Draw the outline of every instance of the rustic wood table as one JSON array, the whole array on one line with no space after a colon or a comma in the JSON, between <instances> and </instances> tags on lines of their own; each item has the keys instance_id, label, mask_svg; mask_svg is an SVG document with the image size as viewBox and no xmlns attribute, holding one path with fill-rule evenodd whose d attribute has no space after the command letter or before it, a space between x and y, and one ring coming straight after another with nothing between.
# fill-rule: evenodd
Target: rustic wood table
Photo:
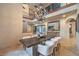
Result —
<instances>
[{"instance_id":1,"label":"rustic wood table","mask_svg":"<svg viewBox=\"0 0 79 59\"><path fill-rule=\"evenodd\" d=\"M26 46L27 48L32 47L33 49L33 56L38 56L37 49L38 47L36 46L42 42L47 40L46 36L44 36L39 38L35 37L30 38L22 39L20 41L23 45L23 46L26 51Z\"/></svg>"}]
</instances>

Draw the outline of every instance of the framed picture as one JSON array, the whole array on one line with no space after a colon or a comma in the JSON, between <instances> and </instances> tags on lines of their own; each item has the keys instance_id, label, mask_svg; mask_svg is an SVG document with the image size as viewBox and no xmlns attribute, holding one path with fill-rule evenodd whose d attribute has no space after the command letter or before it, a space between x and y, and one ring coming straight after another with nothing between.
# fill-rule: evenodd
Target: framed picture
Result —
<instances>
[{"instance_id":1,"label":"framed picture","mask_svg":"<svg viewBox=\"0 0 79 59\"><path fill-rule=\"evenodd\" d=\"M48 25L48 30L57 31L61 30L60 29L60 22L59 21L55 21L53 22L49 22Z\"/></svg>"},{"instance_id":2,"label":"framed picture","mask_svg":"<svg viewBox=\"0 0 79 59\"><path fill-rule=\"evenodd\" d=\"M23 33L31 33L32 31L32 25L28 23L30 22L26 21L29 19L24 19L23 22Z\"/></svg>"}]
</instances>

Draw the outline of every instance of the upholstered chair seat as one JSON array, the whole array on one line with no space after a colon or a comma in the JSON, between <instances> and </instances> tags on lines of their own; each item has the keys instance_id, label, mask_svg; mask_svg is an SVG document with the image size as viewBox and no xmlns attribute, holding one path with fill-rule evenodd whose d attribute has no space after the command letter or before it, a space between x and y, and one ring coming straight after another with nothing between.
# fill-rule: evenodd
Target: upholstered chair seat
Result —
<instances>
[{"instance_id":1,"label":"upholstered chair seat","mask_svg":"<svg viewBox=\"0 0 79 59\"><path fill-rule=\"evenodd\" d=\"M38 47L38 52L43 55L46 56L51 55L53 52L53 45L45 45L39 44Z\"/></svg>"}]
</instances>

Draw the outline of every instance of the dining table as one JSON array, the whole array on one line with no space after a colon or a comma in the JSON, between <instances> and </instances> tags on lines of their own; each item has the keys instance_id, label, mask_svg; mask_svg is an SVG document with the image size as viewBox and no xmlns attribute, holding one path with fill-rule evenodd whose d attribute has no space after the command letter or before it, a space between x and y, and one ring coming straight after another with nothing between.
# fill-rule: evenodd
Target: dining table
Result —
<instances>
[{"instance_id":1,"label":"dining table","mask_svg":"<svg viewBox=\"0 0 79 59\"><path fill-rule=\"evenodd\" d=\"M32 47L33 51L33 56L38 56L37 50L38 46L37 45L42 43L43 42L47 40L47 36L46 35L44 36L38 37L34 37L22 39L20 41L23 45L24 50L25 50L30 47Z\"/></svg>"}]
</instances>

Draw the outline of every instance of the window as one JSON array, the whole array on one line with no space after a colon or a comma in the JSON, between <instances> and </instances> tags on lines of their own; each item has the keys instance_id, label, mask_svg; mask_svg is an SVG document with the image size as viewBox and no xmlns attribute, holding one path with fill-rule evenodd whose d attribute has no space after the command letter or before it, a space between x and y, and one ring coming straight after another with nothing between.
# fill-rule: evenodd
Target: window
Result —
<instances>
[{"instance_id":1,"label":"window","mask_svg":"<svg viewBox=\"0 0 79 59\"><path fill-rule=\"evenodd\" d=\"M45 34L45 26L43 25L37 25L39 26L35 26L34 33L37 34Z\"/></svg>"},{"instance_id":2,"label":"window","mask_svg":"<svg viewBox=\"0 0 79 59\"><path fill-rule=\"evenodd\" d=\"M56 10L56 9L61 7L61 3L54 3L45 8L48 12Z\"/></svg>"}]
</instances>

